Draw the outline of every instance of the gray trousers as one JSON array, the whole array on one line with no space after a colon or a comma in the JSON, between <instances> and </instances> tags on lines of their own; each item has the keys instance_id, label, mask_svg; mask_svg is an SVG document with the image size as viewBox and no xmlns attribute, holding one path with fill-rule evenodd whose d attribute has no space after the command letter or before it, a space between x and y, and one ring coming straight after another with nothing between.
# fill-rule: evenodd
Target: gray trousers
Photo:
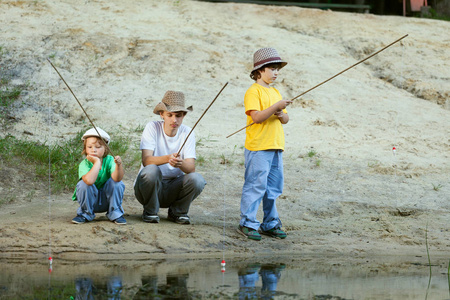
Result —
<instances>
[{"instance_id":1,"label":"gray trousers","mask_svg":"<svg viewBox=\"0 0 450 300\"><path fill-rule=\"evenodd\" d=\"M202 176L195 172L176 177L178 178L163 179L162 174L158 166L154 165L147 165L142 169L137 178L134 187L136 199L143 205L145 214L156 215L160 208L169 208L175 216L187 216L191 202L203 191L206 182Z\"/></svg>"}]
</instances>

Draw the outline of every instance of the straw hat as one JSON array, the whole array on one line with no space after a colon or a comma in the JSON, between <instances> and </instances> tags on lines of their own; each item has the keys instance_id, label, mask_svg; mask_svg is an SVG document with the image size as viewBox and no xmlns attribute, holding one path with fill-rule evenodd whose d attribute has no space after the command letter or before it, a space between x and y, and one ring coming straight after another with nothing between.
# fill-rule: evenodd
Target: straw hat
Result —
<instances>
[{"instance_id":1,"label":"straw hat","mask_svg":"<svg viewBox=\"0 0 450 300\"><path fill-rule=\"evenodd\" d=\"M154 113L160 115L158 114L162 111L177 112L181 111L184 112L192 111L193 110L192 105L185 109L185 98L183 93L178 91L167 91L164 96L162 100L156 106L153 111Z\"/></svg>"},{"instance_id":2,"label":"straw hat","mask_svg":"<svg viewBox=\"0 0 450 300\"><path fill-rule=\"evenodd\" d=\"M94 127L86 131L83 135L81 139L83 141L89 137L99 137L98 132L101 136L101 138L107 143L105 144L109 144L110 140L110 138L109 134L105 132L105 131L98 127L97 126L98 134Z\"/></svg>"},{"instance_id":3,"label":"straw hat","mask_svg":"<svg viewBox=\"0 0 450 300\"><path fill-rule=\"evenodd\" d=\"M287 63L281 59L276 49L272 48L261 48L255 52L253 57L254 63L254 67L252 71L252 72L264 66L265 65L273 63L281 63L281 67L280 68L284 67Z\"/></svg>"}]
</instances>

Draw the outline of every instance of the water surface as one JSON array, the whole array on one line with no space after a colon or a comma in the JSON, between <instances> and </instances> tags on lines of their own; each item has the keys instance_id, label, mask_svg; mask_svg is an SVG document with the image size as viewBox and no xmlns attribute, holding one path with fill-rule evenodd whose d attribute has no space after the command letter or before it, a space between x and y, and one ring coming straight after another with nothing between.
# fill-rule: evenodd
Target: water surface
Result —
<instances>
[{"instance_id":1,"label":"water surface","mask_svg":"<svg viewBox=\"0 0 450 300\"><path fill-rule=\"evenodd\" d=\"M432 266L431 282L426 257L416 257L400 261L392 257L386 263L362 258L354 259L315 257L302 257L298 258L286 257L254 257L245 259L227 258L225 272L222 272L221 259L187 259L124 261L119 260L99 261L71 261L54 259L49 273L49 265L46 261L0 260L0 299L450 299L448 276L447 272L448 260L443 259Z\"/></svg>"}]
</instances>

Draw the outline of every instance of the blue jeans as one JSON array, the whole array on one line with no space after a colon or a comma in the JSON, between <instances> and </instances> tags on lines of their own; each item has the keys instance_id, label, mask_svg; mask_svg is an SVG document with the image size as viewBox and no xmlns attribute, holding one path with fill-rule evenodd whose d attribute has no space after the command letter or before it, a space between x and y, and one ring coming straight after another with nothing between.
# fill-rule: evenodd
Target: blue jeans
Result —
<instances>
[{"instance_id":1,"label":"blue jeans","mask_svg":"<svg viewBox=\"0 0 450 300\"><path fill-rule=\"evenodd\" d=\"M120 217L124 214L122 203L125 186L122 181L116 183L111 177L100 190L94 185L88 185L81 179L77 184L77 188L76 192L77 200L80 206L77 211L77 215L81 215L89 221L92 221L95 217L95 212L107 212L106 216L112 221Z\"/></svg>"},{"instance_id":2,"label":"blue jeans","mask_svg":"<svg viewBox=\"0 0 450 300\"><path fill-rule=\"evenodd\" d=\"M264 232L282 225L276 208L276 200L282 193L284 181L283 172L282 150L274 150L252 151L245 149L245 182L242 190L241 205L241 216L240 225L257 230L261 228ZM261 200L263 203L263 210L264 214L263 223L260 223L256 218L257 213Z\"/></svg>"}]
</instances>

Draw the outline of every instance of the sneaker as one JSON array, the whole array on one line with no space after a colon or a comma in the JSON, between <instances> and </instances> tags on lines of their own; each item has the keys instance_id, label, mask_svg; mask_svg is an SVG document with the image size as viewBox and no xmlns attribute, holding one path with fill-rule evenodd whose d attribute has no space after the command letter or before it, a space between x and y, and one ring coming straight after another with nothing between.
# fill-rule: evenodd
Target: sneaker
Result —
<instances>
[{"instance_id":1,"label":"sneaker","mask_svg":"<svg viewBox=\"0 0 450 300\"><path fill-rule=\"evenodd\" d=\"M259 232L262 234L275 238L283 239L287 237L287 236L286 232L285 232L279 228L274 228L267 231L262 231L260 228Z\"/></svg>"},{"instance_id":2,"label":"sneaker","mask_svg":"<svg viewBox=\"0 0 450 300\"><path fill-rule=\"evenodd\" d=\"M189 216L175 216L169 208L168 215L168 219L176 223L181 224L190 224L190 220Z\"/></svg>"},{"instance_id":3,"label":"sneaker","mask_svg":"<svg viewBox=\"0 0 450 300\"><path fill-rule=\"evenodd\" d=\"M72 219L72 223L77 224L82 224L87 222L87 219L84 217L80 215L77 215L76 217Z\"/></svg>"},{"instance_id":4,"label":"sneaker","mask_svg":"<svg viewBox=\"0 0 450 300\"><path fill-rule=\"evenodd\" d=\"M151 215L144 212L142 216L142 220L145 222L150 223L159 223L160 219L158 215Z\"/></svg>"},{"instance_id":5,"label":"sneaker","mask_svg":"<svg viewBox=\"0 0 450 300\"><path fill-rule=\"evenodd\" d=\"M123 225L127 224L126 219L122 216L118 218L113 221L114 223L119 225Z\"/></svg>"},{"instance_id":6,"label":"sneaker","mask_svg":"<svg viewBox=\"0 0 450 300\"><path fill-rule=\"evenodd\" d=\"M258 241L261 240L261 235L254 229L246 227L239 225L238 230L239 233L249 238L250 239Z\"/></svg>"}]
</instances>

